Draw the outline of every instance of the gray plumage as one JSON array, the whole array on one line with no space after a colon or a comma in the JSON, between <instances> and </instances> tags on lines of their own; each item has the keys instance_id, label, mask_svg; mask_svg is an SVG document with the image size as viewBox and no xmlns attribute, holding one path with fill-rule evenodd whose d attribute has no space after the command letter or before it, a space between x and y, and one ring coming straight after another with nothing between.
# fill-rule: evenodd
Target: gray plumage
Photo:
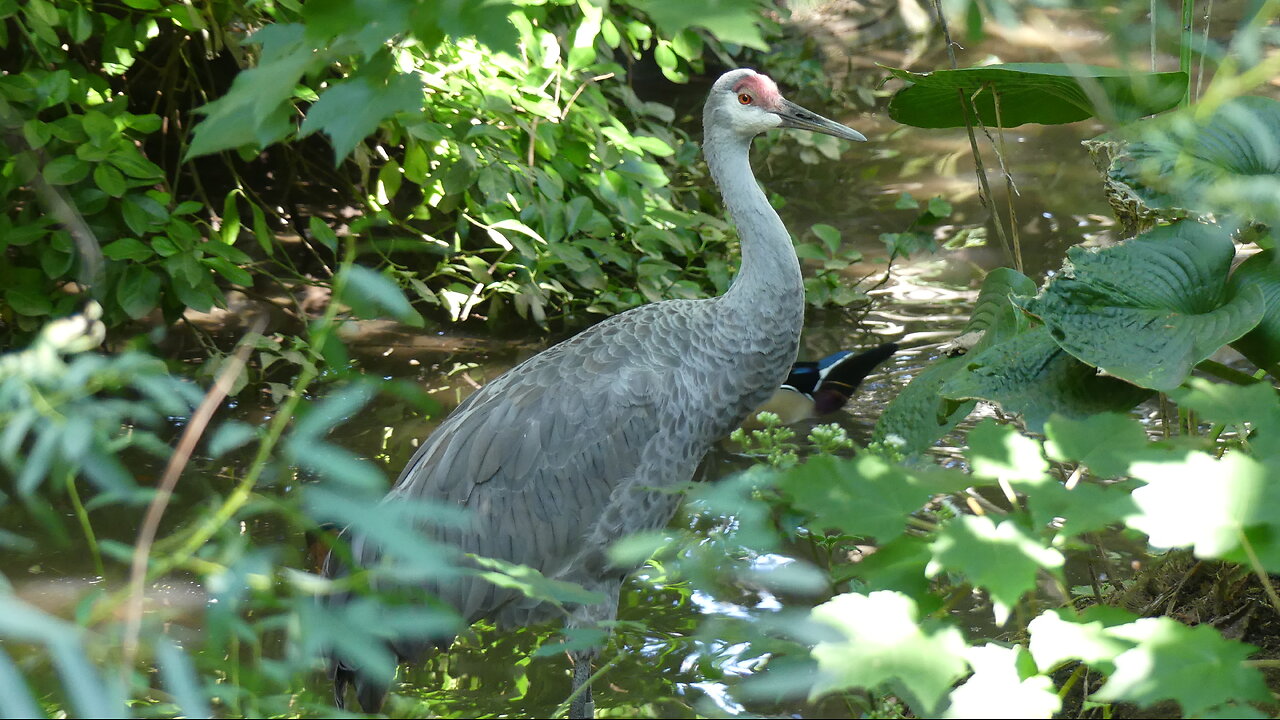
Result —
<instances>
[{"instance_id":1,"label":"gray plumage","mask_svg":"<svg viewBox=\"0 0 1280 720\"><path fill-rule=\"evenodd\" d=\"M585 625L614 618L620 586L630 568L609 567L605 551L615 539L667 524L680 500L675 490L690 480L707 451L780 387L795 359L804 314L804 293L799 265L788 233L754 179L747 156L752 137L774 127L798 127L856 140L865 139L853 130L805 111L781 98L771 80L745 68L726 73L714 85L704 111L704 153L742 239L742 271L724 296L705 300L673 300L639 307L611 318L523 362L473 394L445 420L408 462L385 501L421 498L466 508L471 521L462 528L423 528L425 533L460 551L526 565L552 577L603 593L606 602L572 609L568 624ZM501 627L523 626L556 617L558 609L468 574L425 584L425 589L457 609L467 623L490 617ZM346 684L353 681L366 711L377 710L389 679L367 678L343 658L332 666L340 705ZM593 652L575 652L575 689L586 680ZM375 561L377 552L355 539L352 556L363 566ZM418 659L426 645L404 642L392 646L403 659ZM587 716L591 709L589 689L578 696L570 714ZM332 576L343 571L331 559L325 570ZM435 644L445 647L452 638L437 638Z\"/></svg>"}]
</instances>

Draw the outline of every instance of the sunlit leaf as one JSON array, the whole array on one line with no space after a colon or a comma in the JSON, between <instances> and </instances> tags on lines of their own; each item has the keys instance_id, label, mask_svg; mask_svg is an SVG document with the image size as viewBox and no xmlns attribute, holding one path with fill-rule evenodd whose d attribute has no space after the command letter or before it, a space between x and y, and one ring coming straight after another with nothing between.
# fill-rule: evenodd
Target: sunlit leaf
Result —
<instances>
[{"instance_id":1,"label":"sunlit leaf","mask_svg":"<svg viewBox=\"0 0 1280 720\"><path fill-rule=\"evenodd\" d=\"M868 594L846 593L814 608L812 618L831 627L837 636L815 645L811 654L817 660L820 674L812 690L812 697L854 688L876 689L887 686L906 699L918 715L930 715L935 712L953 684L966 674L965 643L959 631L952 627L929 627L921 624L914 600L889 590Z\"/></svg>"},{"instance_id":2,"label":"sunlit leaf","mask_svg":"<svg viewBox=\"0 0 1280 720\"><path fill-rule=\"evenodd\" d=\"M1003 624L1012 608L1025 593L1035 588L1037 574L1042 570L1058 575L1065 559L1057 550L1046 547L1011 519L997 523L989 517L964 515L956 518L940 529L931 547L934 557L926 573L933 577L945 570L961 574L973 585L986 590L991 598L997 624Z\"/></svg>"},{"instance_id":3,"label":"sunlit leaf","mask_svg":"<svg viewBox=\"0 0 1280 720\"><path fill-rule=\"evenodd\" d=\"M1227 701L1272 702L1259 669L1245 666L1244 662L1259 649L1253 646L1224 639L1217 629L1207 623L1190 628L1166 617L1139 619L1131 624L1110 629L1109 634L1137 645L1115 658L1115 669L1101 690L1093 694L1092 699L1102 702L1130 702L1146 707L1165 700L1172 700L1180 704L1184 713L1193 716Z\"/></svg>"},{"instance_id":4,"label":"sunlit leaf","mask_svg":"<svg viewBox=\"0 0 1280 720\"><path fill-rule=\"evenodd\" d=\"M967 648L964 656L973 669L973 675L950 694L951 703L943 718L977 718L982 720L1000 718L1051 718L1060 709L1061 703L1052 678L1036 673L1033 663L1029 672L1023 666L1030 664L1021 660L1027 651L1020 646L1008 647L989 643L985 645Z\"/></svg>"}]
</instances>

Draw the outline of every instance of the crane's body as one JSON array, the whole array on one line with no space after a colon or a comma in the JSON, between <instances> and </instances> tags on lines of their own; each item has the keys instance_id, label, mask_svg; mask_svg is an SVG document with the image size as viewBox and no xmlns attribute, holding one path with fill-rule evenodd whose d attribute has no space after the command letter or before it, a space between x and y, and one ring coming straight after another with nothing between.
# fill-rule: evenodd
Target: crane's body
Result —
<instances>
[{"instance_id":1,"label":"crane's body","mask_svg":"<svg viewBox=\"0 0 1280 720\"><path fill-rule=\"evenodd\" d=\"M781 386L795 360L804 312L804 292L799 264L787 231L753 177L747 156L752 137L775 126L801 127L856 140L864 138L854 130L806 112L781 98L771 80L748 69L727 72L716 82L704 112L704 153L741 237L743 258L740 272L725 295L707 300L672 300L639 307L609 319L525 361L476 392L444 421L407 464L386 500L423 498L467 509L470 521L459 527L422 528L425 533L459 551L521 564L603 594L603 602L572 608L568 624L588 624L613 618L622 581L631 568L610 567L606 553L610 543L631 533L660 527L669 521L679 502L678 488L691 479L706 452ZM425 589L456 608L466 623L490 617L500 626L522 626L555 617L558 609L473 575L424 584ZM354 682L365 710L377 709L389 679L369 678L340 658L332 665L340 704L347 682ZM446 645L451 637L392 644L398 655L412 660L429 644ZM576 651L574 688L586 682L593 651ZM377 550L353 542L354 560L365 565L377 557ZM589 691L579 695L570 713L583 716L591 712Z\"/></svg>"}]
</instances>

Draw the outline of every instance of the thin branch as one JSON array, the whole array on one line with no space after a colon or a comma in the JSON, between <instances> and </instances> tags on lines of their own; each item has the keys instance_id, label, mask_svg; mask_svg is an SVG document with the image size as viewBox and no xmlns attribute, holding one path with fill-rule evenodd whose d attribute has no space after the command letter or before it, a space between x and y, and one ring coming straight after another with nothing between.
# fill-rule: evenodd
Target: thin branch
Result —
<instances>
[{"instance_id":1,"label":"thin branch","mask_svg":"<svg viewBox=\"0 0 1280 720\"><path fill-rule=\"evenodd\" d=\"M125 629L122 644L122 672L129 673L135 663L142 618L147 566L151 548L156 536L161 518L171 498L177 482L213 415L243 370L253 346L251 340L265 329L266 316L259 316L253 326L240 341L234 353L226 363L186 426L161 478L156 494L149 506L135 545L131 566L129 593L126 605Z\"/></svg>"}]
</instances>

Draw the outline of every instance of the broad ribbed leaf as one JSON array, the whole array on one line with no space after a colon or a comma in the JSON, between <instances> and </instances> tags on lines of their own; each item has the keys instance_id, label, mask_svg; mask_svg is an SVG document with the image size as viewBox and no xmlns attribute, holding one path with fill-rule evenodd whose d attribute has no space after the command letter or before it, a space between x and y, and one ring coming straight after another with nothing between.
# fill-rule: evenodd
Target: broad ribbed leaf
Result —
<instances>
[{"instance_id":1,"label":"broad ribbed leaf","mask_svg":"<svg viewBox=\"0 0 1280 720\"><path fill-rule=\"evenodd\" d=\"M1086 418L1099 412L1128 410L1150 395L1150 391L1115 378L1099 375L1097 369L1080 361L1065 351L1053 340L1048 326L1041 326L981 351L966 356L964 368L943 384L940 391L942 396L955 400L983 399L997 403L1007 412L1020 414L1029 429L1040 433L1051 414L1057 413L1070 418Z\"/></svg>"},{"instance_id":2,"label":"broad ribbed leaf","mask_svg":"<svg viewBox=\"0 0 1280 720\"><path fill-rule=\"evenodd\" d=\"M983 331L987 333L979 347L985 347L1023 331L1030 325L1029 319L1011 300L1012 295L1030 297L1036 293L1036 284L1020 272L1009 268L998 268L988 273L984 280L965 332Z\"/></svg>"},{"instance_id":3,"label":"broad ribbed leaf","mask_svg":"<svg viewBox=\"0 0 1280 720\"><path fill-rule=\"evenodd\" d=\"M1235 247L1222 228L1188 222L1156 228L1120 245L1098 250L1071 248L1064 270L1036 297L1019 304L1047 324L1056 343L1081 361L1142 387L1166 391L1181 385L1196 364L1259 324L1266 306L1262 294L1257 287L1245 287L1233 297L1227 297L1226 280Z\"/></svg>"},{"instance_id":4,"label":"broad ribbed leaf","mask_svg":"<svg viewBox=\"0 0 1280 720\"><path fill-rule=\"evenodd\" d=\"M1274 250L1266 250L1247 259L1236 268L1229 281L1232 293L1238 294L1250 287L1255 287L1262 293L1266 306L1265 313L1260 323L1252 330L1232 343L1233 347L1259 366L1266 366L1280 361L1280 263L1276 262L1280 255Z\"/></svg>"},{"instance_id":5,"label":"broad ribbed leaf","mask_svg":"<svg viewBox=\"0 0 1280 720\"><path fill-rule=\"evenodd\" d=\"M948 379L965 366L966 357L941 357L922 372L894 398L881 415L874 429L872 441L890 444L903 454L910 454L924 450L948 433L974 409L976 401L956 401L942 398L938 391Z\"/></svg>"},{"instance_id":6,"label":"broad ribbed leaf","mask_svg":"<svg viewBox=\"0 0 1280 720\"><path fill-rule=\"evenodd\" d=\"M1239 97L1225 103L1210 115L1200 117L1193 109L1142 122L1089 142L1106 149L1111 161L1106 173L1109 181L1161 216L1172 217L1183 211L1194 214L1234 215L1241 219L1280 227L1280 101L1262 97Z\"/></svg>"},{"instance_id":7,"label":"broad ribbed leaf","mask_svg":"<svg viewBox=\"0 0 1280 720\"><path fill-rule=\"evenodd\" d=\"M889 103L889 114L896 122L923 128L965 127L967 119L973 122L961 98L971 99L985 126L1013 128L1027 123L1058 124L1073 122L1097 116L1109 122L1127 122L1174 107L1181 98L1187 85L1187 74L1180 72L1154 73L1134 73L1122 69L1054 63L1017 63L924 73L888 68L889 72L911 84L896 93ZM999 96L998 114L995 98Z\"/></svg>"},{"instance_id":8,"label":"broad ribbed leaf","mask_svg":"<svg viewBox=\"0 0 1280 720\"><path fill-rule=\"evenodd\" d=\"M940 358L914 379L890 404L882 414L874 430L873 441L890 443L906 454L918 452L930 446L952 429L970 413L977 404L971 400L960 401L940 395L940 389L953 376L967 367L969 357L1024 330L1029 323L1028 318L1013 301L1013 297L1030 297L1035 291L1035 285L1029 278L1012 269L1000 268L989 273L985 279L970 320L964 329L963 334L983 333L981 339L963 356Z\"/></svg>"}]
</instances>

